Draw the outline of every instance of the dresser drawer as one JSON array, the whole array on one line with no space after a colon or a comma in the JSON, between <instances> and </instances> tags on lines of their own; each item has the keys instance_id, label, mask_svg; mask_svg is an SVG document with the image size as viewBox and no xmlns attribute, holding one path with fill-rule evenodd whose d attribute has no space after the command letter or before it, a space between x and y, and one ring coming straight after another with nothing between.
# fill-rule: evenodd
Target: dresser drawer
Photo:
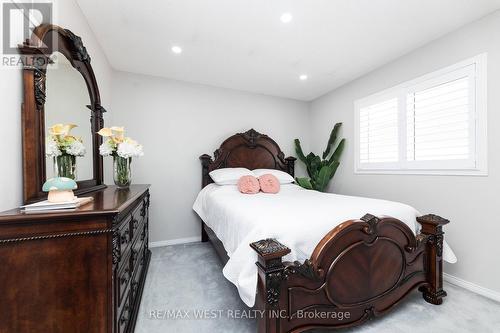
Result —
<instances>
[{"instance_id":1,"label":"dresser drawer","mask_svg":"<svg viewBox=\"0 0 500 333\"><path fill-rule=\"evenodd\" d=\"M136 267L134 269L133 275L131 283L131 300L133 304L136 300L136 298L139 287L141 276L142 278L145 262L145 247L142 247L138 258Z\"/></svg>"},{"instance_id":2,"label":"dresser drawer","mask_svg":"<svg viewBox=\"0 0 500 333\"><path fill-rule=\"evenodd\" d=\"M131 315L131 305L130 298L131 294L130 291L129 291L124 301L124 305L121 309L120 315L119 315L117 323L117 332L121 333L126 332L127 327L129 323Z\"/></svg>"},{"instance_id":3,"label":"dresser drawer","mask_svg":"<svg viewBox=\"0 0 500 333\"><path fill-rule=\"evenodd\" d=\"M133 244L133 245L131 249L130 259L130 263L131 271L134 272L135 272L137 265L139 264L141 251L143 247L143 242L137 241Z\"/></svg>"},{"instance_id":4,"label":"dresser drawer","mask_svg":"<svg viewBox=\"0 0 500 333\"><path fill-rule=\"evenodd\" d=\"M133 270L130 265L130 258L126 257L123 261L124 265L120 269L117 275L116 283L117 297L117 303L120 308L123 303L128 286L132 276Z\"/></svg>"},{"instance_id":5,"label":"dresser drawer","mask_svg":"<svg viewBox=\"0 0 500 333\"><path fill-rule=\"evenodd\" d=\"M120 227L119 231L119 235L120 249L121 257L124 258L128 255L128 252L133 240L131 230L131 217L129 216L124 219L125 220ZM122 264L121 262L120 267Z\"/></svg>"},{"instance_id":6,"label":"dresser drawer","mask_svg":"<svg viewBox=\"0 0 500 333\"><path fill-rule=\"evenodd\" d=\"M140 228L144 221L144 219L146 215L146 208L144 200L133 210L133 211L131 215L131 231L132 237L135 241L135 239L138 235L140 231Z\"/></svg>"}]
</instances>

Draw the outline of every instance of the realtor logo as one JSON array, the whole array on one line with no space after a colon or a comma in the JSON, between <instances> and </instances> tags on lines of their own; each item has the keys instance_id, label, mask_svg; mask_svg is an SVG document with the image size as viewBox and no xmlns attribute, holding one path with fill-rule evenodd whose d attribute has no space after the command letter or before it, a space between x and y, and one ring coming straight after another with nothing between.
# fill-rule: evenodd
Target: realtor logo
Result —
<instances>
[{"instance_id":1,"label":"realtor logo","mask_svg":"<svg viewBox=\"0 0 500 333\"><path fill-rule=\"evenodd\" d=\"M52 3L46 2L15 2L13 0L2 3L2 29L3 55L14 55L18 54L17 47L31 36L33 29L42 23L51 23L53 10Z\"/></svg>"}]
</instances>

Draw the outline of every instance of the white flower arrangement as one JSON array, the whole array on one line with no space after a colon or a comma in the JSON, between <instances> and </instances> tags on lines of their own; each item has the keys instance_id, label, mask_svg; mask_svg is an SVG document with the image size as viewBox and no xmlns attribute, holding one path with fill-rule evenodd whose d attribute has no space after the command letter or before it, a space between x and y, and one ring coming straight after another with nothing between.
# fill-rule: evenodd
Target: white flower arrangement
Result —
<instances>
[{"instance_id":1,"label":"white flower arrangement","mask_svg":"<svg viewBox=\"0 0 500 333\"><path fill-rule=\"evenodd\" d=\"M121 157L127 159L133 157L138 157L144 155L143 150L143 146L134 140L128 137L124 136L124 127L112 127L108 128L103 128L97 133L105 138L105 140L99 148L100 154L103 156L116 156Z\"/></svg>"},{"instance_id":2,"label":"white flower arrangement","mask_svg":"<svg viewBox=\"0 0 500 333\"><path fill-rule=\"evenodd\" d=\"M56 157L62 155L62 153L57 143L52 137L48 136L46 140L46 156L51 157Z\"/></svg>"},{"instance_id":3,"label":"white flower arrangement","mask_svg":"<svg viewBox=\"0 0 500 333\"><path fill-rule=\"evenodd\" d=\"M84 156L86 152L85 146L84 146L81 138L78 138L70 134L71 130L78 126L73 124L56 124L49 128L49 134L46 139L46 157L55 157L60 156L64 154L75 156Z\"/></svg>"}]
</instances>

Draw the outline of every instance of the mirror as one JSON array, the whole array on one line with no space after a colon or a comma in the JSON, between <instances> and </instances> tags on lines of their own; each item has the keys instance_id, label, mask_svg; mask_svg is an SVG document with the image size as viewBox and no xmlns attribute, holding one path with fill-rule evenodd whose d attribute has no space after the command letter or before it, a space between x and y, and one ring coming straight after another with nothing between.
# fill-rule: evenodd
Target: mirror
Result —
<instances>
[{"instance_id":1,"label":"mirror","mask_svg":"<svg viewBox=\"0 0 500 333\"><path fill-rule=\"evenodd\" d=\"M78 188L74 194L79 195L105 188L103 177L103 160L99 153L99 149L102 139L97 133L104 126L103 115L105 111L101 104L99 89L91 63L91 58L80 37L69 30L50 24L41 24L34 29L31 37L18 47L23 66L23 77L24 97L22 106L23 164L23 197L26 204L45 199L48 195L43 190L43 185L46 180L58 174L71 172L72 177L77 181ZM78 127L60 125L54 128L58 124L73 124ZM53 137L48 142L47 137L52 133ZM62 158L56 159L54 164L54 155ZM68 139L61 141L59 136ZM65 137L68 133L72 137Z\"/></svg>"},{"instance_id":2,"label":"mirror","mask_svg":"<svg viewBox=\"0 0 500 333\"><path fill-rule=\"evenodd\" d=\"M50 134L50 128L57 124L73 124L77 126L71 129L67 140L74 140L79 141L83 144L85 151L83 156L67 156L77 164L74 167L74 171L64 167L65 160L69 160L64 156L52 156L50 149L46 149L46 154L50 154L50 156L45 155L46 173L46 180L55 177L62 172L64 176L74 175L74 180L87 180L93 178L92 133L90 118L91 114L90 110L86 107L90 102L86 84L81 74L75 70L67 58L61 52L54 52L50 57L51 61L46 68L46 82L45 121L46 147L50 145L51 137L56 137L60 141L64 140L64 134L52 136ZM70 149L69 152L75 154L75 150Z\"/></svg>"}]
</instances>

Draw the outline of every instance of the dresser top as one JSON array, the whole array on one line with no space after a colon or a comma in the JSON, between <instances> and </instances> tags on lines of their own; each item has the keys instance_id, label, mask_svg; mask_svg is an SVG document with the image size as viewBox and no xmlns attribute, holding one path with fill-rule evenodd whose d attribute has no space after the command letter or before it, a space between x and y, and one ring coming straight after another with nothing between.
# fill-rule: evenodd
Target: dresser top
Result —
<instances>
[{"instance_id":1,"label":"dresser top","mask_svg":"<svg viewBox=\"0 0 500 333\"><path fill-rule=\"evenodd\" d=\"M147 191L150 185L134 184L128 189L120 189L115 186L109 186L104 189L82 195L81 197L94 197L93 201L76 209L52 211L32 212L25 212L18 208L2 212L0 212L0 223L36 220L43 218L61 218L71 216L106 215L112 215L117 214L124 210L139 197Z\"/></svg>"}]
</instances>

